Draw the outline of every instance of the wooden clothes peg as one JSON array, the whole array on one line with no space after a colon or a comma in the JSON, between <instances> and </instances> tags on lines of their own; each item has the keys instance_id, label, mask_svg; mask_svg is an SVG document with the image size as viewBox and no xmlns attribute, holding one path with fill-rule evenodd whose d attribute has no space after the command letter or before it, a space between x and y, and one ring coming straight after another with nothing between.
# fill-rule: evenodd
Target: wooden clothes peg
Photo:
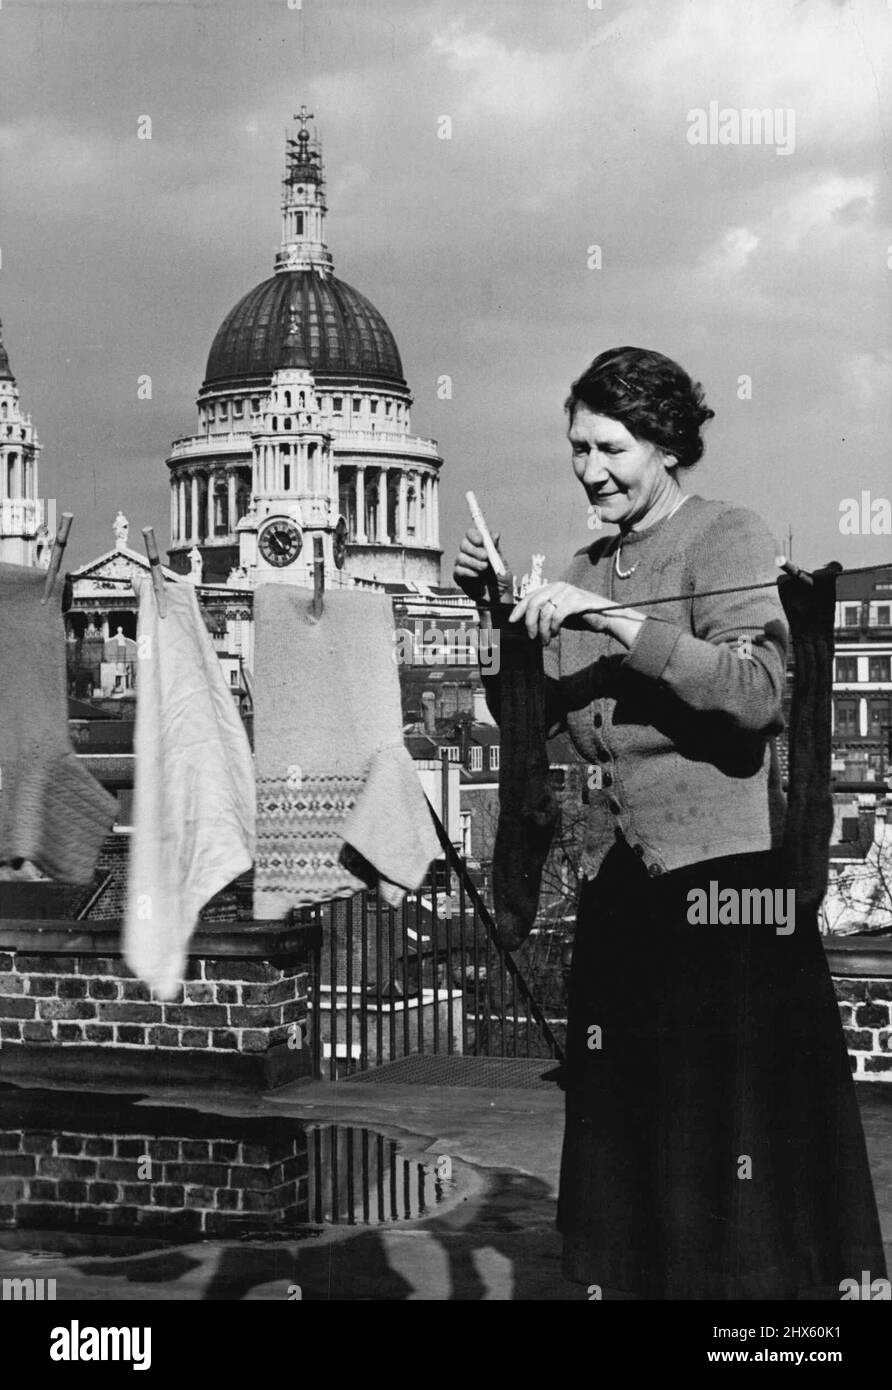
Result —
<instances>
[{"instance_id":1,"label":"wooden clothes peg","mask_svg":"<svg viewBox=\"0 0 892 1390\"><path fill-rule=\"evenodd\" d=\"M810 573L802 570L786 557L782 555L775 558L777 565L789 575L809 585L813 585L814 581Z\"/></svg>"},{"instance_id":2,"label":"wooden clothes peg","mask_svg":"<svg viewBox=\"0 0 892 1390\"><path fill-rule=\"evenodd\" d=\"M73 519L73 513L63 512L60 519L53 545L41 601L42 606L47 603L52 593L59 571Z\"/></svg>"},{"instance_id":3,"label":"wooden clothes peg","mask_svg":"<svg viewBox=\"0 0 892 1390\"><path fill-rule=\"evenodd\" d=\"M142 529L147 556L149 560L151 577L158 607L159 617L163 619L166 615L165 585L157 543L154 533L154 528L150 526Z\"/></svg>"},{"instance_id":4,"label":"wooden clothes peg","mask_svg":"<svg viewBox=\"0 0 892 1390\"><path fill-rule=\"evenodd\" d=\"M318 619L322 617L324 605L325 568L322 536L313 536L313 567L314 589L312 608L313 616Z\"/></svg>"}]
</instances>

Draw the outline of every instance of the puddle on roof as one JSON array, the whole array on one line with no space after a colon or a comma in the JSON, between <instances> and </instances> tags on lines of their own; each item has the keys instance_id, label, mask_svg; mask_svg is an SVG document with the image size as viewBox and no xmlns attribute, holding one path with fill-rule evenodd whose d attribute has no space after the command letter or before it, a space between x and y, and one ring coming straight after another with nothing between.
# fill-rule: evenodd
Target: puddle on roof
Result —
<instances>
[{"instance_id":1,"label":"puddle on roof","mask_svg":"<svg viewBox=\"0 0 892 1390\"><path fill-rule=\"evenodd\" d=\"M0 1087L0 1246L29 1250L98 1250L110 1244L138 1248L199 1240L301 1238L332 1225L378 1226L425 1217L455 1193L450 1160L433 1154L427 1162L405 1155L395 1139L374 1129L272 1117L233 1117L173 1107L137 1105L140 1097Z\"/></svg>"}]
</instances>

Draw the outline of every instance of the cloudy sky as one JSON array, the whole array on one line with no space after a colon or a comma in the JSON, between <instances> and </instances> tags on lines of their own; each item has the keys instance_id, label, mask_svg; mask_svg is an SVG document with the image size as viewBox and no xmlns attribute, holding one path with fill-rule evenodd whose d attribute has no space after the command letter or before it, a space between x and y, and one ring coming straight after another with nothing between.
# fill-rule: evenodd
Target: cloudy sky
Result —
<instances>
[{"instance_id":1,"label":"cloudy sky","mask_svg":"<svg viewBox=\"0 0 892 1390\"><path fill-rule=\"evenodd\" d=\"M165 456L172 438L195 430L194 402L213 335L234 301L273 271L285 126L303 101L316 113L328 174L328 232L337 274L372 299L393 328L415 398L414 430L438 438L445 461L440 500L445 579L466 521L464 490L474 487L518 570L540 549L552 578L587 533L585 496L571 475L561 407L569 383L601 349L625 343L654 347L678 359L704 386L714 410L704 462L685 479L686 489L754 506L780 539L792 524L798 562L870 563L890 556L891 538L841 536L837 519L843 497L892 495L890 445L892 200L890 196L892 7L884 0L353 0L25 0L4 0L0 17L0 314L13 367L43 443L42 492L77 514L68 559L80 564L111 545L115 510L169 538ZM788 147L690 143L689 111L767 107L785 113ZM153 400L137 400L137 377L152 375ZM152 141L136 138L140 116L152 116ZM437 379L453 378L452 400L437 399ZM589 269L589 247L600 246L601 269ZM448 115L452 139L437 138Z\"/></svg>"}]
</instances>

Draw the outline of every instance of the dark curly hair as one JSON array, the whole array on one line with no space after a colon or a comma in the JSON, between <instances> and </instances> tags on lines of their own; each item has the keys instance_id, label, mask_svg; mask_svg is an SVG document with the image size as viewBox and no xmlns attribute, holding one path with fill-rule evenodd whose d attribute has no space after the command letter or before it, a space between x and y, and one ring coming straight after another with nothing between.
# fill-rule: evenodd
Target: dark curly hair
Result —
<instances>
[{"instance_id":1,"label":"dark curly hair","mask_svg":"<svg viewBox=\"0 0 892 1390\"><path fill-rule=\"evenodd\" d=\"M703 391L677 363L655 351L626 346L602 352L572 385L565 407L572 419L578 405L582 404L594 413L619 421L636 437L651 442L675 457L679 467L690 467L699 461L705 451L700 428L716 413L706 405Z\"/></svg>"}]
</instances>

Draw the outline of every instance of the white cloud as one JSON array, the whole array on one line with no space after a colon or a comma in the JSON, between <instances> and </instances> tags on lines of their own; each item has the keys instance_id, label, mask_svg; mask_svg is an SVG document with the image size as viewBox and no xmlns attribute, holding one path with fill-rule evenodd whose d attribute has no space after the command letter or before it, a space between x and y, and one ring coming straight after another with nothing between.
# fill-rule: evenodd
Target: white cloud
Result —
<instances>
[{"instance_id":1,"label":"white cloud","mask_svg":"<svg viewBox=\"0 0 892 1390\"><path fill-rule=\"evenodd\" d=\"M870 351L855 354L847 359L844 365L844 377L849 393L859 407L865 410L892 397L892 356L887 352Z\"/></svg>"},{"instance_id":2,"label":"white cloud","mask_svg":"<svg viewBox=\"0 0 892 1390\"><path fill-rule=\"evenodd\" d=\"M718 243L706 251L701 261L701 269L708 278L718 278L724 281L729 277L739 273L748 265L752 254L760 244L760 237L744 226L739 226L730 229L723 235Z\"/></svg>"}]
</instances>

